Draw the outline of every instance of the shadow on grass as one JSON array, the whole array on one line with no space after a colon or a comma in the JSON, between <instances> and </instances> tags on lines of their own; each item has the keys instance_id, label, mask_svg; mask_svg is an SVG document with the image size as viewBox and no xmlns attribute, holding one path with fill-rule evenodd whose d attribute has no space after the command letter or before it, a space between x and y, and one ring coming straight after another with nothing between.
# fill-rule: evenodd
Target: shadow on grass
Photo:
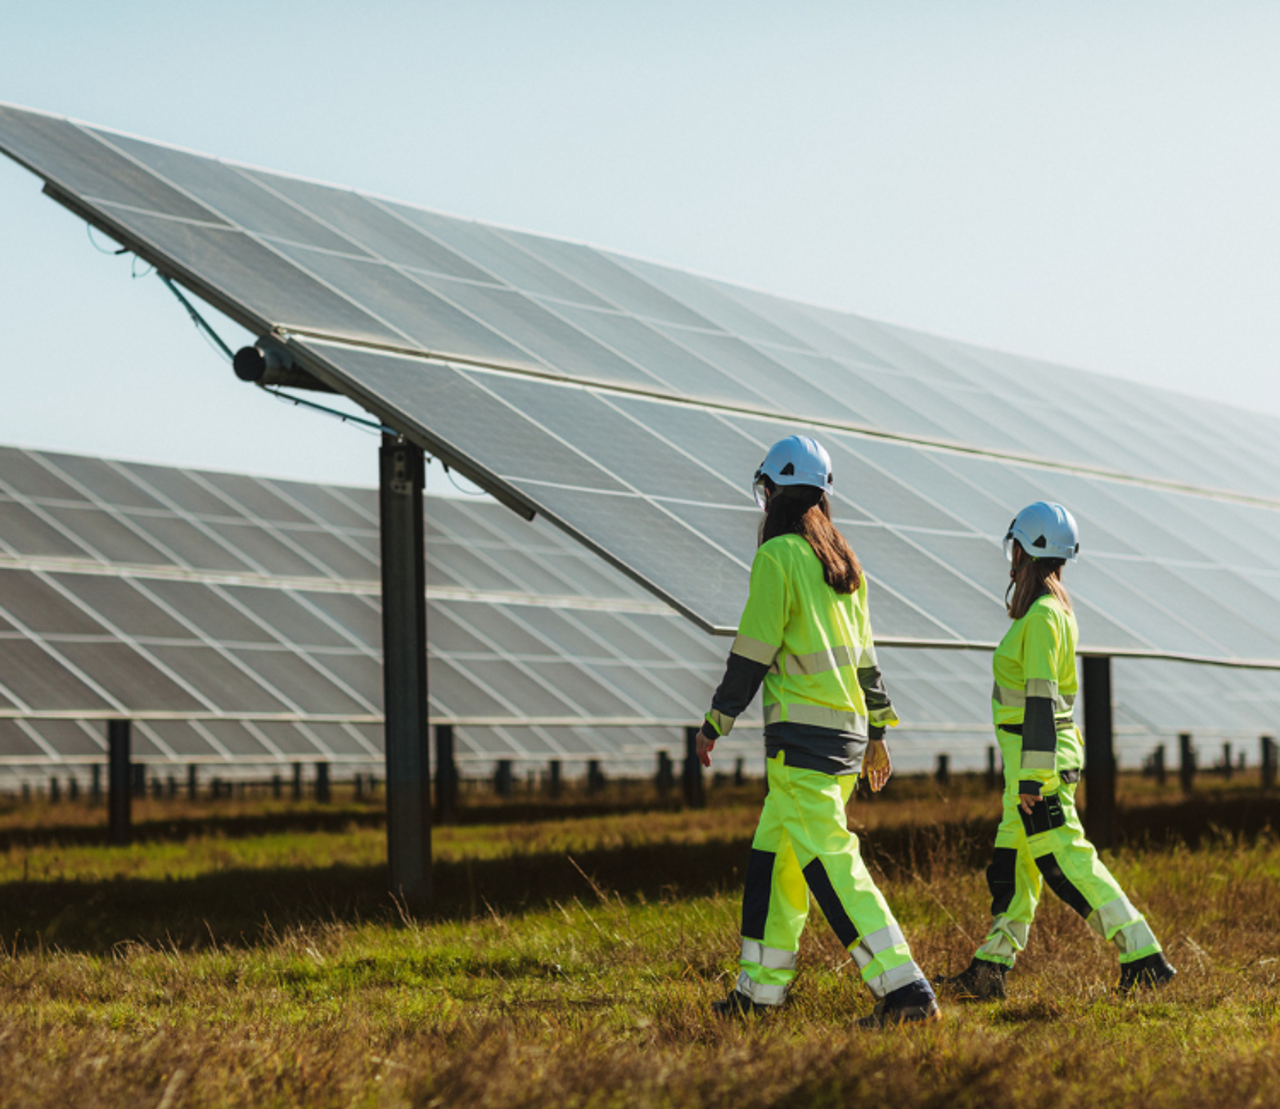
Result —
<instances>
[{"instance_id":1,"label":"shadow on grass","mask_svg":"<svg viewBox=\"0 0 1280 1109\"><path fill-rule=\"evenodd\" d=\"M284 833L340 832L352 827L379 827L386 824L386 810L380 805L357 804L326 808L283 808L276 811L252 813L207 813L191 816L171 816L133 821L131 831L132 843L176 842L195 837L217 836L233 839ZM581 819L629 813L677 811L682 807L676 800L626 800L573 803L514 802L460 807L453 824L471 826ZM89 809L95 820L0 828L0 851L39 846L104 846L108 844L107 816L104 808Z\"/></svg>"},{"instance_id":2,"label":"shadow on grass","mask_svg":"<svg viewBox=\"0 0 1280 1109\"><path fill-rule=\"evenodd\" d=\"M129 941L193 948L212 945L252 946L287 928L332 922L401 921L403 916L386 891L386 868L336 866L322 869L308 868L227 870L187 879L145 880L140 879L25 881L0 885L0 938L11 951L46 946L81 952L102 952ZM686 845L676 842L629 844L585 852L529 854L497 859L435 862L431 919L467 919L493 912L511 914L578 898L589 903L604 895L653 900L737 890L748 855L748 838ZM1253 836L1280 826L1280 798L1201 798L1166 806L1149 806L1122 817L1123 840L1157 849L1176 842L1195 843L1224 831ZM903 872L927 874L940 867L971 870L987 863L996 822L992 819L877 830L864 839L864 851L871 866L890 875Z\"/></svg>"}]
</instances>

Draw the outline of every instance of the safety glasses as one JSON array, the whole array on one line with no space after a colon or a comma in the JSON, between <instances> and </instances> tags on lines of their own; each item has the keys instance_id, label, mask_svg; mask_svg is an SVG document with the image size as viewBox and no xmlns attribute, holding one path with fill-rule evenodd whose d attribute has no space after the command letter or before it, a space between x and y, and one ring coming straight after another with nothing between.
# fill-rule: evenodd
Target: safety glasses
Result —
<instances>
[{"instance_id":1,"label":"safety glasses","mask_svg":"<svg viewBox=\"0 0 1280 1109\"><path fill-rule=\"evenodd\" d=\"M754 476L752 489L755 500L757 504L761 509L766 509L769 495L769 488L763 472L758 470Z\"/></svg>"}]
</instances>

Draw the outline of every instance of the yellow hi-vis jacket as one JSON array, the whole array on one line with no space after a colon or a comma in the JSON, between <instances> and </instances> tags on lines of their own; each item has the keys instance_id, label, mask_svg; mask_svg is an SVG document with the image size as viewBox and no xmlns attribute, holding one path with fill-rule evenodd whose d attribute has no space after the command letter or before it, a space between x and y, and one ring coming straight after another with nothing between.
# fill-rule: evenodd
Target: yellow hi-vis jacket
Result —
<instances>
[{"instance_id":1,"label":"yellow hi-vis jacket","mask_svg":"<svg viewBox=\"0 0 1280 1109\"><path fill-rule=\"evenodd\" d=\"M1024 616L1012 623L993 655L992 713L995 727L1022 737L1020 792L1036 794L1061 770L1078 770L1082 753L1073 718L1074 704L1078 690L1076 667L1077 622L1073 613L1065 609L1057 598L1046 591L1033 602Z\"/></svg>"},{"instance_id":2,"label":"yellow hi-vis jacket","mask_svg":"<svg viewBox=\"0 0 1280 1109\"><path fill-rule=\"evenodd\" d=\"M775 537L758 548L751 568L750 591L732 648L725 678L705 719L719 736L728 733L763 681L765 724L791 723L862 735L899 723L880 679L868 612L866 575L854 594L839 594L825 583L821 560L802 536L791 534Z\"/></svg>"}]
</instances>

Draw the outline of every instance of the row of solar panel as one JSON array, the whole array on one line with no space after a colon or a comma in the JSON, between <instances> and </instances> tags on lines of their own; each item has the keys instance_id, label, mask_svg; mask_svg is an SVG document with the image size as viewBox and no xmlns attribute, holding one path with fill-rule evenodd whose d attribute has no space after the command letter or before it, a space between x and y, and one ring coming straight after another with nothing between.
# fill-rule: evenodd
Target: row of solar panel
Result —
<instances>
[{"instance_id":1,"label":"row of solar panel","mask_svg":"<svg viewBox=\"0 0 1280 1109\"><path fill-rule=\"evenodd\" d=\"M1207 764L1214 759L1218 742L1229 741L1256 766L1255 742L1261 734L1275 735L1280 717L1280 684L1273 674L1216 670L1153 660L1117 660L1115 669L1117 763L1136 769L1157 745L1172 746L1179 732L1193 732ZM381 773L382 725L370 723L225 719L183 720L147 719L133 723L133 756L164 774L183 764L198 763L218 773L260 775L286 763L320 761ZM891 740L896 765L905 772L927 770L946 753L954 770L982 769L993 740L986 716L990 680L987 659L981 654L887 649L882 660L894 700L906 722ZM613 772L645 773L652 769L658 750L678 759L683 743L681 726L588 726L463 725L455 728L456 754L466 773L488 773L498 759L513 759L526 770L552 759L564 760L569 773L579 772L588 760L599 759ZM81 773L106 757L105 725L97 719L0 719L0 777L65 771ZM757 774L763 750L757 721L748 721L718 748L721 768L742 757ZM715 672L708 667L694 676L710 686ZM1191 688L1197 697L1177 696Z\"/></svg>"},{"instance_id":2,"label":"row of solar panel","mask_svg":"<svg viewBox=\"0 0 1280 1109\"><path fill-rule=\"evenodd\" d=\"M375 587L366 582L215 574L26 556L0 559L0 684L9 690L0 722L0 763L15 773L40 765L83 766L103 756L102 715L125 710L152 716L136 722L135 754L158 765L196 761L243 768L314 759L375 768L381 752L380 619ZM697 632L685 621L638 597L635 586L602 562L593 567L589 595L568 596L563 579L585 556L571 540L539 521L528 523L495 503L428 498L429 559L452 582L469 573L479 551L498 569L521 566L520 577L503 576L503 592L443 598L456 587L438 588L429 604L432 712L442 720L508 720L510 724L462 724L456 731L461 759L473 767L508 757L524 761L607 759L611 766L643 770L661 748L678 754L681 722L696 720L722 665L725 643ZM982 764L990 737L986 717L990 670L984 653L890 650L881 653L897 705L908 723L895 744L904 769L922 769L944 750L957 766ZM1171 664L1120 663L1117 678L1121 758L1148 748L1160 732L1209 727L1217 734L1249 735L1280 711L1280 690L1272 676L1203 668L1195 672L1204 698L1182 705L1168 691L1191 685ZM333 533L351 529L347 505L372 512L372 492L146 467L144 489L167 490L155 518L211 519L207 491L237 489L233 511L253 504L252 522L273 529L295 524L293 504L345 506L311 525ZM142 471L132 465L5 449L0 452L0 483L29 507L73 502L117 514ZM759 734L750 718L723 751L725 758L758 758ZM610 717L649 723L647 727L604 725ZM93 550L95 535L67 532Z\"/></svg>"},{"instance_id":3,"label":"row of solar panel","mask_svg":"<svg viewBox=\"0 0 1280 1109\"><path fill-rule=\"evenodd\" d=\"M587 540L608 536L608 554L650 587L718 629L732 629L741 609L759 514L744 487L770 442L801 429L819 434L832 453L836 476L835 516L878 582L873 607L881 636L920 642L992 643L1002 632L1001 596L1007 575L997 542L1017 508L1038 499L1060 500L1077 513L1085 555L1068 573L1081 603L1082 644L1097 651L1148 651L1199 657L1280 660L1280 576L1271 554L1280 542L1280 510L1238 501L824 429L351 348L311 342L307 350L343 366L394 409L413 413L422 436L473 462Z\"/></svg>"},{"instance_id":4,"label":"row of solar panel","mask_svg":"<svg viewBox=\"0 0 1280 1109\"><path fill-rule=\"evenodd\" d=\"M261 332L273 326L716 403L772 412L781 401L789 415L986 448L1270 496L1280 495L1280 478L1269 464L1269 446L1280 429L1272 419L927 335L759 293L591 248L448 217L408 205L245 167L20 109L0 108L0 146L95 209L134 244L166 258L216 298L246 310Z\"/></svg>"},{"instance_id":5,"label":"row of solar panel","mask_svg":"<svg viewBox=\"0 0 1280 1109\"><path fill-rule=\"evenodd\" d=\"M328 487L53 453L0 448L0 549L17 558L64 559L280 578L327 578L343 582L377 582L379 553L377 492L373 489ZM489 513L476 520L442 497L425 529L432 554L427 567L429 585L463 589L574 596L644 597L648 594L610 572L603 576L598 558L558 538L548 543L511 513ZM455 545L464 543L470 557L451 557Z\"/></svg>"}]
</instances>

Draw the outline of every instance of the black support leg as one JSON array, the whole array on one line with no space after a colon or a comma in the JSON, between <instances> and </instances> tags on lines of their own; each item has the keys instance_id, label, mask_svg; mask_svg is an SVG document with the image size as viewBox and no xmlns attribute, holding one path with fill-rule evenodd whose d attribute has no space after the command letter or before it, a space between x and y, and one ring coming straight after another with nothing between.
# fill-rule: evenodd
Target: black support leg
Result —
<instances>
[{"instance_id":1,"label":"black support leg","mask_svg":"<svg viewBox=\"0 0 1280 1109\"><path fill-rule=\"evenodd\" d=\"M412 444L386 437L380 450L380 489L384 688L389 887L410 909L425 910L431 895L430 840L431 807L427 689L427 652L423 515L424 461L421 449Z\"/></svg>"},{"instance_id":2,"label":"black support leg","mask_svg":"<svg viewBox=\"0 0 1280 1109\"><path fill-rule=\"evenodd\" d=\"M1083 814L1083 822L1088 836L1095 846L1106 849L1114 846L1116 838L1116 764L1113 745L1111 662L1110 656L1087 656L1083 659L1085 760L1084 773L1086 807Z\"/></svg>"},{"instance_id":3,"label":"black support leg","mask_svg":"<svg viewBox=\"0 0 1280 1109\"><path fill-rule=\"evenodd\" d=\"M108 724L108 786L109 840L114 845L128 845L131 839L132 776L130 763L131 725L129 720L110 720Z\"/></svg>"}]
</instances>

